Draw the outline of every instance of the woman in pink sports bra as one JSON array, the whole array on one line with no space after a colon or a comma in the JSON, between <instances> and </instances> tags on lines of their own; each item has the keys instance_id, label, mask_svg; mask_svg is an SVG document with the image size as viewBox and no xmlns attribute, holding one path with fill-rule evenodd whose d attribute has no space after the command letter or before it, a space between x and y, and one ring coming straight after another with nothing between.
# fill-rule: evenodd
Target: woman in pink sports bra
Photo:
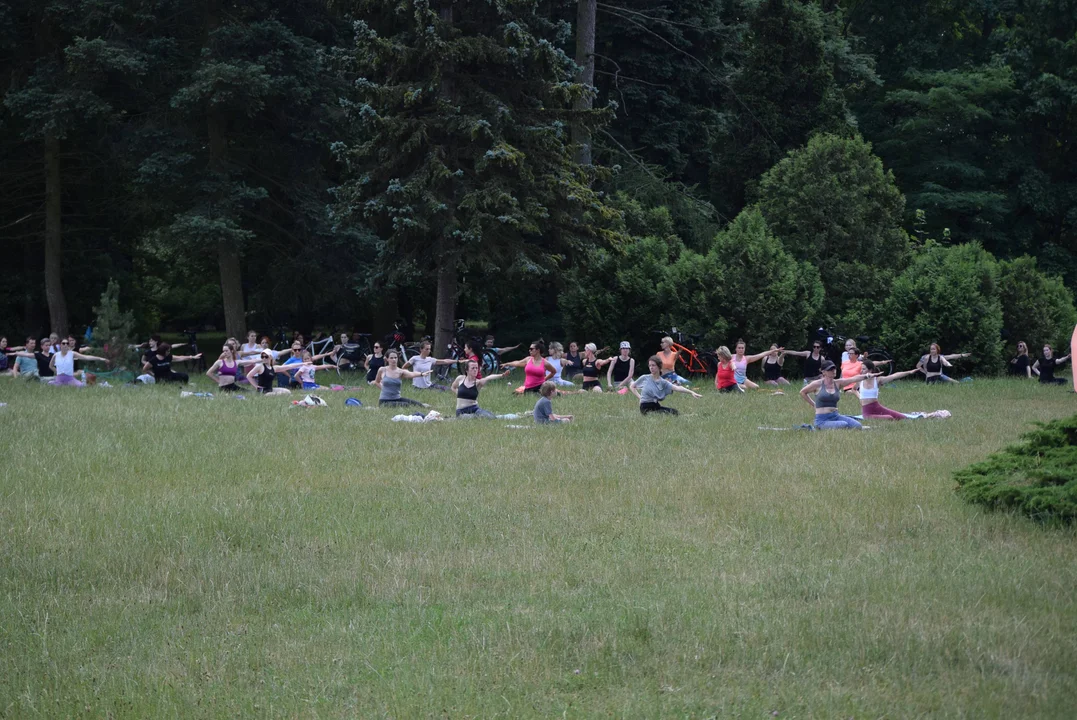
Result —
<instances>
[{"instance_id":1,"label":"woman in pink sports bra","mask_svg":"<svg viewBox=\"0 0 1077 720\"><path fill-rule=\"evenodd\" d=\"M502 363L502 368L523 368L525 372L524 393L538 393L543 383L552 379L556 374L556 370L553 365L544 358L545 344L541 339L530 344L528 358L511 362Z\"/></svg>"}]
</instances>

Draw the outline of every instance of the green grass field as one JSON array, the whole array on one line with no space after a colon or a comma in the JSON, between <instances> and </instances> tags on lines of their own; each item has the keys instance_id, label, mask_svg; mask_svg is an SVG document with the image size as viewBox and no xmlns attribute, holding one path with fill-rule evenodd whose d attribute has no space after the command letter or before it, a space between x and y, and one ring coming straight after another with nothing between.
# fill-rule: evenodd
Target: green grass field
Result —
<instances>
[{"instance_id":1,"label":"green grass field","mask_svg":"<svg viewBox=\"0 0 1077 720\"><path fill-rule=\"evenodd\" d=\"M911 383L883 389L882 402L898 410L950 409L952 420L873 424L867 432L775 432L756 429L810 421L810 411L791 390L787 395L672 397L680 418L640 417L632 396L575 396L555 400L555 412L577 415L570 427L511 429L508 422L475 420L416 425L390 422L390 410L343 408L345 393L322 393L332 407L303 410L280 398L179 399L179 388L52 388L0 379L3 473L0 486L0 717L745 717L1073 717L1077 706L1077 531L1041 526L1020 517L986 513L956 497L951 472L1016 440L1032 423L1077 413L1077 396L1058 388L998 379L939 389ZM531 409L501 386L483 391L483 405L499 413ZM452 399L433 394L438 409L451 415ZM376 404L375 391L363 388L360 399Z\"/></svg>"}]
</instances>

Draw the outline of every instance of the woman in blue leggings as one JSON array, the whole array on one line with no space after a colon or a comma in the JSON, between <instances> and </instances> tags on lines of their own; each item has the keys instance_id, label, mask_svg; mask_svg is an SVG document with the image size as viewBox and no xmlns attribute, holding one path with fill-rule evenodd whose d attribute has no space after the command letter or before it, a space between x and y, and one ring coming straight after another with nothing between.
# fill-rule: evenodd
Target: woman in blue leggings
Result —
<instances>
[{"instance_id":1,"label":"woman in blue leggings","mask_svg":"<svg viewBox=\"0 0 1077 720\"><path fill-rule=\"evenodd\" d=\"M836 365L827 359L821 366L822 378L803 387L799 395L815 410L814 425L815 429L862 429L862 424L853 418L839 414L837 409L841 394L841 388L835 379ZM842 378L842 384L853 383L875 376L875 374L861 374L848 378ZM816 394L814 402L810 396L812 392Z\"/></svg>"}]
</instances>

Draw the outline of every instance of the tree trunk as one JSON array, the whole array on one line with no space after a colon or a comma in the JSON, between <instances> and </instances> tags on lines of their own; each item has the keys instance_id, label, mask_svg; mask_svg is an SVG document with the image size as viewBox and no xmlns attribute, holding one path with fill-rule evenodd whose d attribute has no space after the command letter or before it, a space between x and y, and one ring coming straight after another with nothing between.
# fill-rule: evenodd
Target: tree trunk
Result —
<instances>
[{"instance_id":1,"label":"tree trunk","mask_svg":"<svg viewBox=\"0 0 1077 720\"><path fill-rule=\"evenodd\" d=\"M240 249L233 241L221 239L217 248L225 328L229 336L240 338L244 337L247 331L246 325ZM227 148L226 121L219 111L210 109L207 118L207 126L209 157L209 168L212 173L223 173Z\"/></svg>"},{"instance_id":2,"label":"tree trunk","mask_svg":"<svg viewBox=\"0 0 1077 720\"><path fill-rule=\"evenodd\" d=\"M448 357L448 347L453 338L458 284L457 260L455 256L441 256L437 278L437 295L434 328L432 335L434 339L434 356L441 358Z\"/></svg>"},{"instance_id":3,"label":"tree trunk","mask_svg":"<svg viewBox=\"0 0 1077 720\"><path fill-rule=\"evenodd\" d=\"M589 86L594 86L596 16L597 0L577 0L576 56L575 60L580 69L576 78L576 82ZM592 161L591 143L592 139L587 129L580 125L574 125L572 129L573 141L577 144L576 161L582 165L591 165ZM593 106L593 97L589 94L576 101L575 110L591 110Z\"/></svg>"},{"instance_id":4,"label":"tree trunk","mask_svg":"<svg viewBox=\"0 0 1077 720\"><path fill-rule=\"evenodd\" d=\"M52 132L45 135L45 148L44 153L46 182L45 195L45 250L44 267L46 298L49 309L51 331L65 337L68 332L68 312L62 284L62 221L61 188L60 142Z\"/></svg>"}]
</instances>

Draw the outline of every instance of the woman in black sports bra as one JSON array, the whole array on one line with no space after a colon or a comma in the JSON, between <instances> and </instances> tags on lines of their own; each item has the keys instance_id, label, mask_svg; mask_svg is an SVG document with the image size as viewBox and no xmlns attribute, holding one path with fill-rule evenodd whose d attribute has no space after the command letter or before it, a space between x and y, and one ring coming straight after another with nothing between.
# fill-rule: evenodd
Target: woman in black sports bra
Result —
<instances>
[{"instance_id":1,"label":"woman in black sports bra","mask_svg":"<svg viewBox=\"0 0 1077 720\"><path fill-rule=\"evenodd\" d=\"M492 419L496 416L490 411L480 408L477 401L480 388L491 380L497 380L510 375L511 367L506 368L502 373L479 378L479 361L475 359L467 360L465 375L461 375L456 378L451 387L457 396L456 417L472 416Z\"/></svg>"},{"instance_id":2,"label":"woman in black sports bra","mask_svg":"<svg viewBox=\"0 0 1077 720\"><path fill-rule=\"evenodd\" d=\"M619 348L619 354L610 360L607 372L607 383L611 391L617 391L627 388L634 378L635 363L630 354L632 345L627 341L621 341Z\"/></svg>"},{"instance_id":3,"label":"woman in black sports bra","mask_svg":"<svg viewBox=\"0 0 1077 720\"><path fill-rule=\"evenodd\" d=\"M600 360L596 359L597 346L593 343L586 343L582 360L583 390L586 391L602 392L601 384L598 378L600 369L611 361L610 359Z\"/></svg>"},{"instance_id":4,"label":"woman in black sports bra","mask_svg":"<svg viewBox=\"0 0 1077 720\"><path fill-rule=\"evenodd\" d=\"M821 378L822 374L821 370L821 366L824 360L822 353L822 346L820 341L815 341L810 351L783 351L782 355L787 355L804 358L802 366L804 384L806 385Z\"/></svg>"},{"instance_id":5,"label":"woman in black sports bra","mask_svg":"<svg viewBox=\"0 0 1077 720\"><path fill-rule=\"evenodd\" d=\"M763 360L764 379L766 384L774 386L788 385L789 381L782 376L782 372L784 364L784 350L777 355L770 355ZM771 350L780 350L777 344L771 344Z\"/></svg>"}]
</instances>

